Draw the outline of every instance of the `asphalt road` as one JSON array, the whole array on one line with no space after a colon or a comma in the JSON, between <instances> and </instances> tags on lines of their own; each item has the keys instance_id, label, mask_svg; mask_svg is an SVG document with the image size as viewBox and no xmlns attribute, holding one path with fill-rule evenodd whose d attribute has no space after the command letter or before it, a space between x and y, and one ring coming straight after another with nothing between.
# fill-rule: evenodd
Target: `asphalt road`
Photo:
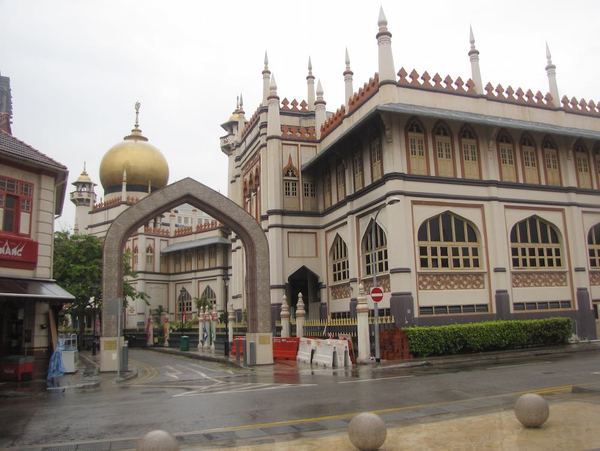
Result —
<instances>
[{"instance_id":1,"label":"asphalt road","mask_svg":"<svg viewBox=\"0 0 600 451\"><path fill-rule=\"evenodd\" d=\"M238 430L253 427L272 427L330 419L346 418L359 411L402 412L405 418L441 411L467 414L480 405L500 405L515 399L518 393L528 391L552 392L572 385L600 389L600 354L596 351L510 364L503 364L466 369L416 368L379 368L362 367L358 370L331 370L296 367L295 363L280 364L268 368L240 369L220 364L142 350L130 350L130 365L140 368L139 377L122 384L115 384L112 378L105 374L100 388L89 391L67 391L63 393L44 393L34 397L3 399L0 405L0 446L4 448L138 437L152 429L164 429L174 433L192 434L196 432Z\"/></svg>"}]
</instances>

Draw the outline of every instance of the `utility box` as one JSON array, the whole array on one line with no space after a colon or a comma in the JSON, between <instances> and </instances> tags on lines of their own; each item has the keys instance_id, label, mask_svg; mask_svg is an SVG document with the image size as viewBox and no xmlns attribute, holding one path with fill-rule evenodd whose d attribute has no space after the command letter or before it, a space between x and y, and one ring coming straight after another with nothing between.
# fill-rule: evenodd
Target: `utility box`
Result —
<instances>
[{"instance_id":1,"label":"utility box","mask_svg":"<svg viewBox=\"0 0 600 451\"><path fill-rule=\"evenodd\" d=\"M180 337L180 345L179 350L182 351L189 351L189 336L184 335Z\"/></svg>"}]
</instances>

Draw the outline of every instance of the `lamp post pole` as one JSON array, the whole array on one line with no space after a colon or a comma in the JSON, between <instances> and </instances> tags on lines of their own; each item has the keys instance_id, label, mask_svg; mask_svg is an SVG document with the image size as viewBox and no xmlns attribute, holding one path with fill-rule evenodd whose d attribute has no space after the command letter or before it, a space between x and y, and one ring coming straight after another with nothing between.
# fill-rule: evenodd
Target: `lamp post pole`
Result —
<instances>
[{"instance_id":1,"label":"lamp post pole","mask_svg":"<svg viewBox=\"0 0 600 451\"><path fill-rule=\"evenodd\" d=\"M228 283L229 279L227 275L223 278L224 286L224 292L225 310L224 308L225 313L224 317L225 329L224 351L224 355L227 359L229 356L229 339L228 318L228 314L229 314L228 310L229 306L228 297Z\"/></svg>"},{"instance_id":2,"label":"lamp post pole","mask_svg":"<svg viewBox=\"0 0 600 451\"><path fill-rule=\"evenodd\" d=\"M375 287L377 282L376 245L376 222L379 215L384 207L400 202L400 197L392 196L382 205L378 209L374 218L371 229L372 249L373 253L371 262L372 266L372 278L373 288ZM381 359L380 354L379 329L379 314L378 303L374 301L375 336L375 358L377 363L380 363Z\"/></svg>"},{"instance_id":3,"label":"lamp post pole","mask_svg":"<svg viewBox=\"0 0 600 451\"><path fill-rule=\"evenodd\" d=\"M376 288L377 281L376 244L376 222L379 214L385 206L384 203L378 210L372 223L371 230L371 241L372 239L371 247L373 252L371 257L372 271L372 288ZM374 323L375 357L376 363L380 363L381 360L380 355L379 330L379 313L378 302L373 302L374 306L374 317L375 325Z\"/></svg>"}]
</instances>

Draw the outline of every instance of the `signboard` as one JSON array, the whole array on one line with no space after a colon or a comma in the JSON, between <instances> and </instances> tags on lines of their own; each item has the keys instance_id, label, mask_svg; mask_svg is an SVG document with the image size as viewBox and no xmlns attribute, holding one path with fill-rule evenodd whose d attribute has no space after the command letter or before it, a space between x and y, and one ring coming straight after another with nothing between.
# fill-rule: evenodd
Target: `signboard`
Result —
<instances>
[{"instance_id":1,"label":"signboard","mask_svg":"<svg viewBox=\"0 0 600 451\"><path fill-rule=\"evenodd\" d=\"M4 266L25 267L36 267L38 256L38 243L35 241L28 238L21 237L3 234L0 234L0 265Z\"/></svg>"},{"instance_id":2,"label":"signboard","mask_svg":"<svg viewBox=\"0 0 600 451\"><path fill-rule=\"evenodd\" d=\"M370 292L370 294L372 301L377 303L380 302L383 298L383 292L382 288L378 287L373 287Z\"/></svg>"}]
</instances>

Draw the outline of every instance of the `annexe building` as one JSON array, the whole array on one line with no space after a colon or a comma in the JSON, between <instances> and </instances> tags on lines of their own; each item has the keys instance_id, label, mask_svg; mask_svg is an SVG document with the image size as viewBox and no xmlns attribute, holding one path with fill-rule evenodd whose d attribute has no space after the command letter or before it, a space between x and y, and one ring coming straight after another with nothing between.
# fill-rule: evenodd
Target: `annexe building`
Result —
<instances>
[{"instance_id":1,"label":"annexe building","mask_svg":"<svg viewBox=\"0 0 600 451\"><path fill-rule=\"evenodd\" d=\"M70 302L75 298L55 283L53 275L54 218L61 214L65 195L68 172L65 166L13 136L11 129L12 107L9 77L0 76L0 358L11 356L34 358L33 367L34 374L43 376L47 368L47 363L53 349L51 338L52 325L56 326L57 313L65 302Z\"/></svg>"},{"instance_id":2,"label":"annexe building","mask_svg":"<svg viewBox=\"0 0 600 451\"><path fill-rule=\"evenodd\" d=\"M352 315L361 283L367 291L376 283L386 292L380 307L393 315L398 326L440 324L486 320L567 316L575 320L575 333L582 338L595 338L600 286L600 104L559 95L554 64L547 48L548 94L482 82L474 36L471 30L469 55L472 72L468 79L398 69L392 57L391 36L385 15L380 11L377 34L378 72L355 93L348 53L343 77L346 103L334 113L327 113L321 82L316 84L309 59L306 101L281 99L265 54L262 102L248 120L240 100L231 118L221 126L228 132L221 139L221 150L229 157L229 196L256 218L267 234L270 246L271 300L275 322L285 294L293 311L301 291L311 319ZM231 309L244 310L244 255L240 241L233 237L232 258Z\"/></svg>"}]
</instances>

